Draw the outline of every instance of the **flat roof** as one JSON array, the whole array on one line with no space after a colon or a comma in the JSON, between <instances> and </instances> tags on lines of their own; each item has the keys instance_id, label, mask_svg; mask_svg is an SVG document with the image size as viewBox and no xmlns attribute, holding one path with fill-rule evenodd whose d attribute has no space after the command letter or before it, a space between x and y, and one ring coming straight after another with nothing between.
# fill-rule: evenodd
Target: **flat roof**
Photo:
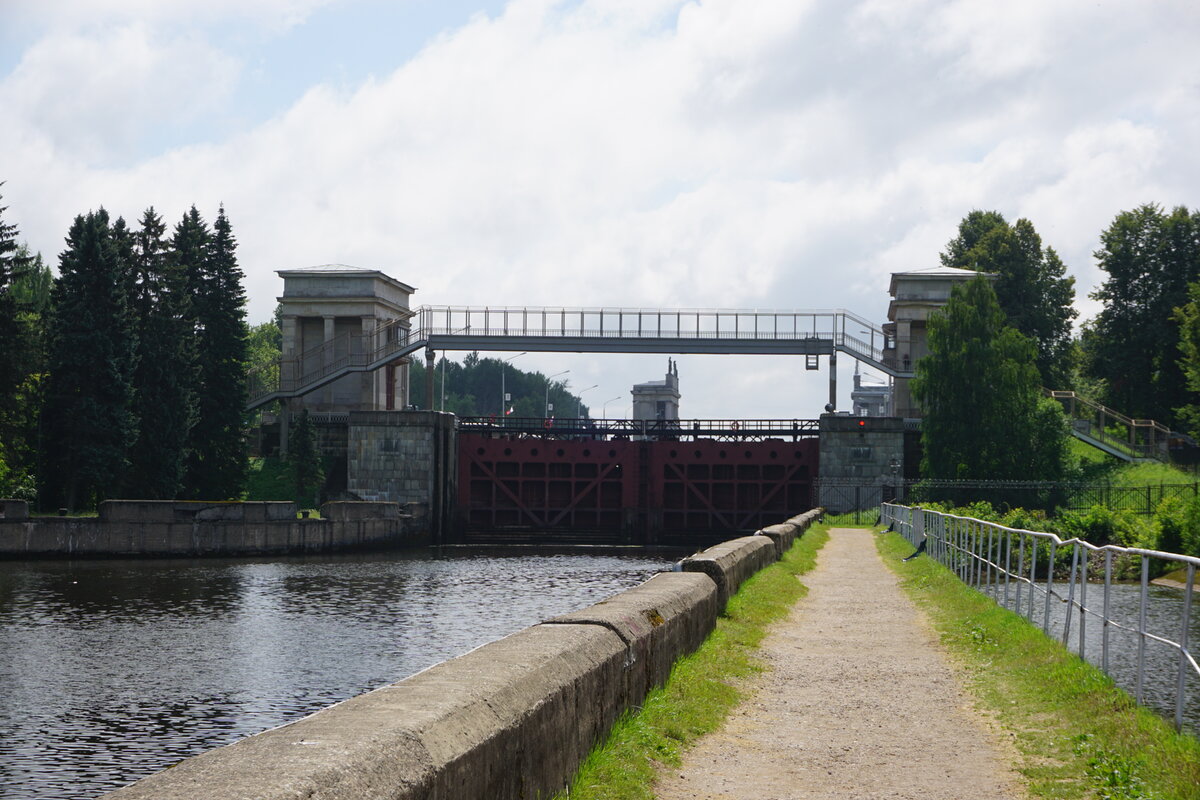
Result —
<instances>
[{"instance_id":1,"label":"flat roof","mask_svg":"<svg viewBox=\"0 0 1200 800\"><path fill-rule=\"evenodd\" d=\"M379 270L362 268L341 264L326 264L323 265L276 270L277 274L284 278L293 277L333 276L344 277L358 276L379 278L392 284L409 294L417 292L415 288L396 279Z\"/></svg>"},{"instance_id":2,"label":"flat roof","mask_svg":"<svg viewBox=\"0 0 1200 800\"><path fill-rule=\"evenodd\" d=\"M999 276L995 273L989 273L968 269L940 266L891 273L891 279L888 293L895 297L897 279L936 280L968 280L980 275L993 279Z\"/></svg>"}]
</instances>

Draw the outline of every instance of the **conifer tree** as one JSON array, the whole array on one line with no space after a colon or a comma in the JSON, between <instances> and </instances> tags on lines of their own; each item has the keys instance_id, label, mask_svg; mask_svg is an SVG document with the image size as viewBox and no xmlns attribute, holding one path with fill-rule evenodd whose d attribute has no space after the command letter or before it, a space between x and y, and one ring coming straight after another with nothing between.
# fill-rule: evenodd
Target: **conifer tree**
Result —
<instances>
[{"instance_id":1,"label":"conifer tree","mask_svg":"<svg viewBox=\"0 0 1200 800\"><path fill-rule=\"evenodd\" d=\"M18 307L14 293L14 285L29 268L29 259L24 254L17 240L17 226L4 222L2 215L7 210L7 206L0 206L0 341L7 344L0 348L0 413L7 411L8 400L13 396L20 379L18 365L20 350L15 344L22 338L18 319Z\"/></svg>"},{"instance_id":2,"label":"conifer tree","mask_svg":"<svg viewBox=\"0 0 1200 800\"><path fill-rule=\"evenodd\" d=\"M24 379L23 358L26 348L26 338L18 317L19 307L14 289L16 284L27 271L30 261L17 241L17 225L5 223L2 216L7 207L0 205L0 493L13 494L10 484L16 483L18 448L13 435L19 409L18 390Z\"/></svg>"},{"instance_id":3,"label":"conifer tree","mask_svg":"<svg viewBox=\"0 0 1200 800\"><path fill-rule=\"evenodd\" d=\"M319 499L318 494L324 478L320 455L317 445L315 429L309 417L308 411L304 408L298 418L293 431L288 456L288 461L292 479L294 499L300 508L316 508Z\"/></svg>"},{"instance_id":4,"label":"conifer tree","mask_svg":"<svg viewBox=\"0 0 1200 800\"><path fill-rule=\"evenodd\" d=\"M175 231L175 251L186 274L191 300L197 349L196 420L190 441L186 483L190 496L205 499L224 499L236 497L243 491L246 474L245 443L243 433L246 397L247 327L245 321L245 296L241 281L243 276L236 258L236 241L222 205L211 234L193 206Z\"/></svg>"},{"instance_id":5,"label":"conifer tree","mask_svg":"<svg viewBox=\"0 0 1200 800\"><path fill-rule=\"evenodd\" d=\"M987 279L980 277L954 288L949 304L930 317L928 332L930 354L918 361L911 389L923 408L922 441L923 447L922 476L943 479L1060 480L1065 468L1067 431L1064 415L1055 402L1040 396L1034 342L1009 326Z\"/></svg>"},{"instance_id":6,"label":"conifer tree","mask_svg":"<svg viewBox=\"0 0 1200 800\"><path fill-rule=\"evenodd\" d=\"M129 264L124 261L131 241L122 219L110 227L108 213L102 209L76 218L67 236L67 246L60 257L60 274L55 284L49 334L48 359L49 376L43 418L42 507L62 505L72 509L88 507L119 492L127 465L128 450L136 435L132 378L136 361L136 336L128 304Z\"/></svg>"},{"instance_id":7,"label":"conifer tree","mask_svg":"<svg viewBox=\"0 0 1200 800\"><path fill-rule=\"evenodd\" d=\"M138 330L138 358L136 375L136 413L139 420L138 437L130 453L130 469L126 485L126 496L151 499L173 499L180 494L183 484L188 438L196 418L195 385L195 345L189 298L184 275L177 260L172 258L165 238L165 224L152 207L145 211L134 239L133 258L134 283L132 299Z\"/></svg>"}]
</instances>

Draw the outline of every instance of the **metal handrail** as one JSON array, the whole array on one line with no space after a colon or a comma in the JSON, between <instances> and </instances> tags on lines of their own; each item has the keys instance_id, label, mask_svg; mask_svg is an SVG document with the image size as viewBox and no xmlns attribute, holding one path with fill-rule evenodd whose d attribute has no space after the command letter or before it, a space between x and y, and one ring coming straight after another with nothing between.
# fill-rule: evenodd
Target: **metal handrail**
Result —
<instances>
[{"instance_id":1,"label":"metal handrail","mask_svg":"<svg viewBox=\"0 0 1200 800\"><path fill-rule=\"evenodd\" d=\"M501 435L517 434L523 436L608 438L615 437L634 437L676 439L715 438L737 440L783 437L787 436L809 438L816 436L819 430L819 420L741 419L706 419L660 420L524 417L504 417L492 415L459 417L457 423L459 431Z\"/></svg>"},{"instance_id":2,"label":"metal handrail","mask_svg":"<svg viewBox=\"0 0 1200 800\"><path fill-rule=\"evenodd\" d=\"M1081 434L1134 457L1155 459L1165 461L1170 459L1167 450L1170 437L1180 435L1174 433L1166 426L1154 420L1132 418L1072 391L1042 389L1045 395L1059 401L1072 421L1072 432L1077 435ZM1109 432L1110 423L1124 427L1127 433L1123 436L1115 436Z\"/></svg>"},{"instance_id":3,"label":"metal handrail","mask_svg":"<svg viewBox=\"0 0 1200 800\"><path fill-rule=\"evenodd\" d=\"M347 333L297 354L249 371L250 409L273 400L305 394L349 372L372 370L427 346L441 348L466 345L478 348L480 339L493 339L499 350L514 339L536 340L521 347L567 348L581 340L598 342L623 342L615 347L639 348L653 341L745 343L746 347L764 352L793 351L795 343L820 342L818 352L842 351L890 374L909 375L886 360L890 339L882 329L862 317L842 309L827 311L801 311L714 309L643 309L619 308L421 306L408 318L381 324L368 333ZM780 342L779 347L763 347L769 342Z\"/></svg>"},{"instance_id":4,"label":"metal handrail","mask_svg":"<svg viewBox=\"0 0 1200 800\"><path fill-rule=\"evenodd\" d=\"M1062 620L1062 644L1071 648L1071 621L1077 613L1080 627L1074 652L1086 659L1086 623L1089 617L1102 624L1102 652L1099 667L1113 678L1109 661L1109 630L1114 628L1138 635L1135 701L1143 704L1146 663L1145 650L1147 642L1156 642L1179 651L1173 719L1177 731L1182 728L1188 674L1200 677L1200 666L1188 646L1196 573L1200 558L1154 550L1113 545L1098 546L1078 538L1064 540L1052 533L1011 528L992 522L926 509L886 503L881 505L881 523L902 533L915 546L925 545L925 552L953 571L964 582L1033 622L1036 592L1041 593L1042 631L1050 636L1051 598L1065 604ZM1150 559L1168 560L1186 567L1184 607L1179 641L1146 630ZM1109 614L1113 559L1121 554L1140 558L1140 581L1139 620L1136 628L1120 623ZM1087 605L1088 564L1093 555L1104 558L1104 577L1101 610ZM1054 565L1057 551L1070 546L1072 551L1071 568L1065 591L1055 587ZM1044 581L1038 579L1038 540L1050 546ZM1023 605L1022 594L1026 586L1029 594Z\"/></svg>"}]
</instances>

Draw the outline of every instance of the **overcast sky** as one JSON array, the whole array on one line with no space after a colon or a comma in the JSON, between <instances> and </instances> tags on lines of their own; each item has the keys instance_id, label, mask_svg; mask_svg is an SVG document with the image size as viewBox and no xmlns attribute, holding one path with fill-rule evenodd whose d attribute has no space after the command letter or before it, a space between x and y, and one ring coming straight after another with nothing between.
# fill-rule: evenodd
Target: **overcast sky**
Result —
<instances>
[{"instance_id":1,"label":"overcast sky","mask_svg":"<svg viewBox=\"0 0 1200 800\"><path fill-rule=\"evenodd\" d=\"M1084 317L1097 311L1086 296L1102 279L1091 255L1115 214L1146 202L1200 207L1200 5L1195 2L828 0L632 0L473 2L463 0L210 0L202 4L151 0L0 0L0 193L23 239L55 264L72 217L100 206L133 221L151 204L173 225L193 202L210 221L224 202L239 241L252 323L268 319L283 285L274 270L331 262L377 269L419 288L414 303L791 309L844 308L883 322L889 272L933 265L963 216L976 207L1029 218L1074 274ZM686 356L679 358L684 416L813 417L826 400L826 372L807 372L787 358ZM610 396L609 416L626 414L631 383L662 378L666 356L530 355L513 365L565 375L595 412ZM840 407L847 409L850 365L844 364Z\"/></svg>"}]
</instances>

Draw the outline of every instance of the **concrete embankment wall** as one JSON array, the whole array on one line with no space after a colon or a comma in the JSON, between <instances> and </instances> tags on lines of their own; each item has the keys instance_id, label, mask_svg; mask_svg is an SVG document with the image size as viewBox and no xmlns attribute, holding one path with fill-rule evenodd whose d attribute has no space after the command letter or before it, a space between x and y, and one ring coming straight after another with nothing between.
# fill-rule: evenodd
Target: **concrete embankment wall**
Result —
<instances>
[{"instance_id":1,"label":"concrete embankment wall","mask_svg":"<svg viewBox=\"0 0 1200 800\"><path fill-rule=\"evenodd\" d=\"M109 800L286 799L493 800L547 798L566 786L585 757L623 712L641 704L649 689L664 682L677 658L694 651L714 628L723 601L719 585L731 594L753 572L747 564L770 564L779 554L770 536L753 536L727 542L684 560L683 571L658 574L641 585L592 606L531 627L394 684L351 699L290 724L197 756L106 796ZM811 511L792 526L792 539L820 515Z\"/></svg>"},{"instance_id":2,"label":"concrete embankment wall","mask_svg":"<svg viewBox=\"0 0 1200 800\"><path fill-rule=\"evenodd\" d=\"M335 502L322 505L320 519L298 519L295 503L267 502L198 502L122 500L102 502L97 517L29 517L26 505L17 501L3 501L0 523L0 558L78 557L177 557L266 555L327 552L391 546L417 546L429 542L423 515L405 514L397 503L373 502Z\"/></svg>"}]
</instances>

